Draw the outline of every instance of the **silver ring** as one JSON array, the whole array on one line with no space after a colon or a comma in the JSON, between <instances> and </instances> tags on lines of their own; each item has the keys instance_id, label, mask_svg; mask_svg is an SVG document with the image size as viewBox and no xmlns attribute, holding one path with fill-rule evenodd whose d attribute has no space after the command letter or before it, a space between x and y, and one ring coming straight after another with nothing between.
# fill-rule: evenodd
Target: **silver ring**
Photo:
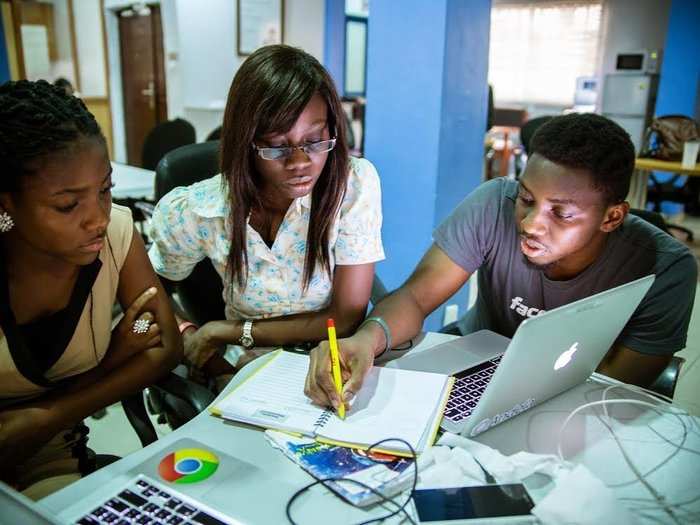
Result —
<instances>
[{"instance_id":1,"label":"silver ring","mask_svg":"<svg viewBox=\"0 0 700 525\"><path fill-rule=\"evenodd\" d=\"M137 319L132 326L132 332L138 334L143 334L147 332L152 321L145 319Z\"/></svg>"}]
</instances>

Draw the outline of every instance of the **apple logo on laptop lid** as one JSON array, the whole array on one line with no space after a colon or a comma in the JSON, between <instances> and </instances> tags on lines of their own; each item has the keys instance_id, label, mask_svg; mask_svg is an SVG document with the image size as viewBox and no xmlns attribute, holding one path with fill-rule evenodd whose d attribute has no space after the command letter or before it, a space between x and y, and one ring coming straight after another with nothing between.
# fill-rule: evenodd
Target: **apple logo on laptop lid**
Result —
<instances>
[{"instance_id":1,"label":"apple logo on laptop lid","mask_svg":"<svg viewBox=\"0 0 700 525\"><path fill-rule=\"evenodd\" d=\"M554 370L558 370L568 365L572 359L574 354L578 349L578 342L575 342L571 347L560 355L557 359L554 365Z\"/></svg>"}]
</instances>

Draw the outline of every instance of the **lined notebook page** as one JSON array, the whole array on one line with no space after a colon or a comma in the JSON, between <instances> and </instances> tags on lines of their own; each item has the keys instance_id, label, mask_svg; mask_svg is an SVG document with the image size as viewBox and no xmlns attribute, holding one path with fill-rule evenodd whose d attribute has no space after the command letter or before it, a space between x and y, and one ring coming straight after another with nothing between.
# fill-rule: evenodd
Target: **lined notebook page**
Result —
<instances>
[{"instance_id":1,"label":"lined notebook page","mask_svg":"<svg viewBox=\"0 0 700 525\"><path fill-rule=\"evenodd\" d=\"M438 423L450 380L447 375L406 370L372 367L344 420L313 404L303 393L309 362L309 356L285 352L281 352L266 365L230 393L217 407L223 417L275 429L292 431L320 437L343 444L367 446L386 438L401 438L409 442L417 452L421 452ZM396 442L390 442L380 448L407 452L406 447ZM323 426L316 425L325 412Z\"/></svg>"},{"instance_id":2,"label":"lined notebook page","mask_svg":"<svg viewBox=\"0 0 700 525\"><path fill-rule=\"evenodd\" d=\"M286 352L281 352L255 374L232 391L218 406L223 417L267 427L306 433L312 432L316 422L325 410L313 404L304 394L303 390L309 363L308 356Z\"/></svg>"},{"instance_id":3,"label":"lined notebook page","mask_svg":"<svg viewBox=\"0 0 700 525\"><path fill-rule=\"evenodd\" d=\"M370 445L385 438L401 438L407 441L419 452L425 447L434 427L437 423L436 418L441 418L441 408L449 378L445 375L407 370L373 367L364 382L345 420L334 417L330 418L326 425L318 431L319 435L330 440ZM407 450L405 446L394 441L383 444L381 448Z\"/></svg>"}]
</instances>

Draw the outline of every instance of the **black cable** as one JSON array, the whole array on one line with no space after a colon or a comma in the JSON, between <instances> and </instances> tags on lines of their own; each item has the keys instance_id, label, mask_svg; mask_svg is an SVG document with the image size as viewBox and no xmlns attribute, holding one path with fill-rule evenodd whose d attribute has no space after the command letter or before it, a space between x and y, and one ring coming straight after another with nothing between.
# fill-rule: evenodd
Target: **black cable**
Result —
<instances>
[{"instance_id":1,"label":"black cable","mask_svg":"<svg viewBox=\"0 0 700 525\"><path fill-rule=\"evenodd\" d=\"M367 525L388 519L400 513L404 514L411 524L417 525L415 521L407 511L406 507L411 500L415 491L417 483L417 455L413 447L406 440L399 438L386 438L375 443L364 449L368 453L383 443L395 441L403 444L409 449L414 465L413 481L409 495L405 502L400 505L396 502L394 497L389 498L374 488L356 480L343 477L337 477L320 479L308 484L295 492L287 503L285 511L287 518L292 525L299 525L293 519L291 513L291 508L295 500L313 487L320 484L325 486L337 495L328 484L334 482L340 483L347 482L353 483L370 491L381 499L381 503L387 503L396 507L396 510L384 515L358 523L357 525ZM368 458L375 463L379 463L368 454ZM344 502L349 503L345 499L341 498Z\"/></svg>"}]
</instances>

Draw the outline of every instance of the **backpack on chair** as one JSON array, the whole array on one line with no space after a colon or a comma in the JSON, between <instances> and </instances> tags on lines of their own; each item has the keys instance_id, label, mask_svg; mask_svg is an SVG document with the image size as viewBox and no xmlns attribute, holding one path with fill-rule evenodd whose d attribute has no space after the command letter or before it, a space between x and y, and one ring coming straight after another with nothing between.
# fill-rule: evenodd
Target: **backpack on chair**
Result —
<instances>
[{"instance_id":1,"label":"backpack on chair","mask_svg":"<svg viewBox=\"0 0 700 525\"><path fill-rule=\"evenodd\" d=\"M700 131L694 119L681 115L668 115L660 117L654 117L646 132L640 157L647 157L670 161L680 161L683 155L684 142L696 140L700 137Z\"/></svg>"}]
</instances>

